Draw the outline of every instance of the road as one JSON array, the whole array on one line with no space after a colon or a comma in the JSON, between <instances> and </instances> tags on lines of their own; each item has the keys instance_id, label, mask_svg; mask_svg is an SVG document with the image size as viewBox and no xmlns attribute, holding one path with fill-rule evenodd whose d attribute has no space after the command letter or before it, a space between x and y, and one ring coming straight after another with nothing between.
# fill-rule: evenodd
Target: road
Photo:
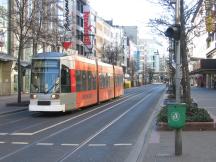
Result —
<instances>
[{"instance_id":1,"label":"road","mask_svg":"<svg viewBox=\"0 0 216 162\"><path fill-rule=\"evenodd\" d=\"M65 114L61 113L45 113L23 111L0 116L0 161L11 162L45 162L49 161L53 162L57 161L72 162L117 162L130 161L138 157L145 139L146 128L150 117L156 109L165 89L164 85L157 84L153 85L149 85L128 89L125 91L125 95L119 98L97 105Z\"/></svg>"}]
</instances>

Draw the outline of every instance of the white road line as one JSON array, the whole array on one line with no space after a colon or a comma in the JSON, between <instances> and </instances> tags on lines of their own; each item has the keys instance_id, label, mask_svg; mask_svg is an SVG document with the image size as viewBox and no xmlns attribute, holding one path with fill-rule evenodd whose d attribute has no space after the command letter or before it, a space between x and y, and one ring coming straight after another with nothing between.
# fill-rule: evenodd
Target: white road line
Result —
<instances>
[{"instance_id":1,"label":"white road line","mask_svg":"<svg viewBox=\"0 0 216 162\"><path fill-rule=\"evenodd\" d=\"M98 131L93 135L91 136L80 144L80 146L78 147L70 153L63 157L59 162L62 162L66 160L67 159L77 151L83 147L93 139L104 131L108 128L113 125L128 113L131 111L137 106L141 103L148 97L152 94L150 92L149 94L144 97L144 98L139 101L129 109L113 120L111 120L113 121L109 123ZM133 96L132 98L136 96L138 95Z\"/></svg>"},{"instance_id":2,"label":"white road line","mask_svg":"<svg viewBox=\"0 0 216 162\"><path fill-rule=\"evenodd\" d=\"M9 134L8 133L0 133L0 136L4 136Z\"/></svg>"},{"instance_id":3,"label":"white road line","mask_svg":"<svg viewBox=\"0 0 216 162\"><path fill-rule=\"evenodd\" d=\"M26 145L30 143L27 142L10 142L13 144Z\"/></svg>"},{"instance_id":4,"label":"white road line","mask_svg":"<svg viewBox=\"0 0 216 162\"><path fill-rule=\"evenodd\" d=\"M114 144L114 146L132 146L132 144L130 143L121 143L117 144Z\"/></svg>"},{"instance_id":5,"label":"white road line","mask_svg":"<svg viewBox=\"0 0 216 162\"><path fill-rule=\"evenodd\" d=\"M0 141L0 144L5 144L7 142Z\"/></svg>"},{"instance_id":6,"label":"white road line","mask_svg":"<svg viewBox=\"0 0 216 162\"><path fill-rule=\"evenodd\" d=\"M44 146L51 146L55 144L51 143L38 143L35 145Z\"/></svg>"},{"instance_id":7,"label":"white road line","mask_svg":"<svg viewBox=\"0 0 216 162\"><path fill-rule=\"evenodd\" d=\"M92 147L103 147L107 145L105 144L90 144L87 146Z\"/></svg>"},{"instance_id":8,"label":"white road line","mask_svg":"<svg viewBox=\"0 0 216 162\"><path fill-rule=\"evenodd\" d=\"M79 146L79 144L61 144L61 146Z\"/></svg>"},{"instance_id":9,"label":"white road line","mask_svg":"<svg viewBox=\"0 0 216 162\"><path fill-rule=\"evenodd\" d=\"M30 136L34 134L32 133L12 133L8 135L17 136Z\"/></svg>"},{"instance_id":10,"label":"white road line","mask_svg":"<svg viewBox=\"0 0 216 162\"><path fill-rule=\"evenodd\" d=\"M163 87L162 93L158 100L154 110L147 121L147 122L144 127L144 128L140 134L138 138L136 143L134 144L134 148L130 153L127 159L125 159L125 162L129 162L134 161L139 162L143 161L145 155L147 151L148 146L148 142L147 141L149 140L150 132L151 132L153 128L154 122L153 122L157 115L159 110L162 106L160 105L163 105L164 95L166 91Z\"/></svg>"},{"instance_id":11,"label":"white road line","mask_svg":"<svg viewBox=\"0 0 216 162\"><path fill-rule=\"evenodd\" d=\"M47 136L48 137L42 138L41 140L37 140L39 141L47 139L53 136L63 132L64 131L69 129L76 125L80 124L86 121L87 120L92 118L95 117L95 116L112 109L114 107L125 102L125 101L129 101L128 100L140 95L144 93L143 92L141 93L136 95L132 95L134 96L124 101L110 107L109 109L105 110L102 111L98 113L91 116L91 118L85 119L81 121L70 126L60 130L52 134ZM8 154L1 157L0 156L0 161L9 157L13 155L30 147L34 145L37 142L34 142L30 145L28 145L26 146L16 150ZM61 161L62 161L75 152L81 148L86 144L86 141L84 141L79 147L78 146L76 150L71 153L65 156ZM124 97L120 99L115 101L115 102L110 102L110 103L97 108L98 109L107 105L114 103L127 97ZM97 133L89 138L88 139L87 143L96 136L99 134ZM108 125L106 126L99 131L104 131L106 128L110 126L111 125ZM142 100L147 97L151 94L151 91L147 92L150 93L150 94L143 98ZM113 121L115 123L116 121L117 120ZM155 89L153 88L149 90ZM140 103L139 101L138 103ZM136 103L135 105L137 105Z\"/></svg>"},{"instance_id":12,"label":"white road line","mask_svg":"<svg viewBox=\"0 0 216 162\"><path fill-rule=\"evenodd\" d=\"M34 132L32 133L13 133L10 135L18 135L16 136L22 135L31 136L45 131L49 129L53 128L57 126L65 123L72 120L82 116L88 114L97 110L103 107L112 103L114 103L120 100L124 99L125 98L121 98L115 101L101 106L97 108L92 110L79 115L68 119L63 121L50 126ZM125 100L124 101L112 106L104 111L97 113L98 114L102 113L103 112L107 111L113 108L114 107L118 106L118 105L123 103L131 99L131 98L127 98L129 99ZM132 98L134 98L136 96L141 95L139 94L135 95ZM95 116L94 114L92 117ZM80 123L79 121L78 123Z\"/></svg>"}]
</instances>

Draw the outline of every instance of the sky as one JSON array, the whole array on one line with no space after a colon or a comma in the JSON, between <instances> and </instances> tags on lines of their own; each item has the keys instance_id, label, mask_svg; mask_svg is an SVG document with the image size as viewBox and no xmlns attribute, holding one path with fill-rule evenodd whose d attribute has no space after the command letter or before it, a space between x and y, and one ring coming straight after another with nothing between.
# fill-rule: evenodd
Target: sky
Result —
<instances>
[{"instance_id":1,"label":"sky","mask_svg":"<svg viewBox=\"0 0 216 162\"><path fill-rule=\"evenodd\" d=\"M149 18L153 18L158 17L157 15L161 13L160 7L155 5L151 3L147 0L89 0L92 7L98 14L98 16L102 17L102 18L110 20L112 19L115 25L133 25L138 26L139 30L139 33L140 37L146 37L146 33L149 33L149 29L150 30L147 26L147 25Z\"/></svg>"}]
</instances>

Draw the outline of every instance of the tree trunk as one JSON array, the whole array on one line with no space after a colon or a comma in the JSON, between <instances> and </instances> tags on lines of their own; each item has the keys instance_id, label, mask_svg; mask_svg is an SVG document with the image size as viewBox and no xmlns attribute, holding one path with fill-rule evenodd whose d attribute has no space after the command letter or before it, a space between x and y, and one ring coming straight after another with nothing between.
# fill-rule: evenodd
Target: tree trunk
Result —
<instances>
[{"instance_id":1,"label":"tree trunk","mask_svg":"<svg viewBox=\"0 0 216 162\"><path fill-rule=\"evenodd\" d=\"M191 91L190 83L189 72L188 66L187 53L188 55L187 48L187 44L186 42L187 40L185 32L185 26L184 9L184 2L185 1L181 0L180 3L181 20L181 50L182 66L182 72L183 76L182 79L183 95L184 99L185 97L185 102L186 102L189 108L190 108L191 104L191 95L190 91Z\"/></svg>"},{"instance_id":2,"label":"tree trunk","mask_svg":"<svg viewBox=\"0 0 216 162\"><path fill-rule=\"evenodd\" d=\"M20 103L21 103L21 98L22 84L22 73L21 69L22 71L21 66L21 57L23 50L22 41L21 43L22 39L19 40L21 40L20 43L18 53L18 58L17 62L18 70L18 95L17 102Z\"/></svg>"},{"instance_id":3,"label":"tree trunk","mask_svg":"<svg viewBox=\"0 0 216 162\"><path fill-rule=\"evenodd\" d=\"M38 44L37 46L37 40L33 38L33 56L37 54L37 48Z\"/></svg>"}]
</instances>

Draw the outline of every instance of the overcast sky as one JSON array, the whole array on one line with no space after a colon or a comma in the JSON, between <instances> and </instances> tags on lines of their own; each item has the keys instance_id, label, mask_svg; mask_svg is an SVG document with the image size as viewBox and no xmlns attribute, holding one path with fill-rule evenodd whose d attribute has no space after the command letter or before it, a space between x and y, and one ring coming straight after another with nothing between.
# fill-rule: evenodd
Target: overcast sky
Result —
<instances>
[{"instance_id":1,"label":"overcast sky","mask_svg":"<svg viewBox=\"0 0 216 162\"><path fill-rule=\"evenodd\" d=\"M148 0L89 0L92 7L98 14L100 16L105 19L113 19L114 24L117 25L135 25L139 27L139 34L142 36L149 29L147 28L146 28L149 18L156 18L158 13L159 15L161 11L159 7L150 3Z\"/></svg>"}]
</instances>

